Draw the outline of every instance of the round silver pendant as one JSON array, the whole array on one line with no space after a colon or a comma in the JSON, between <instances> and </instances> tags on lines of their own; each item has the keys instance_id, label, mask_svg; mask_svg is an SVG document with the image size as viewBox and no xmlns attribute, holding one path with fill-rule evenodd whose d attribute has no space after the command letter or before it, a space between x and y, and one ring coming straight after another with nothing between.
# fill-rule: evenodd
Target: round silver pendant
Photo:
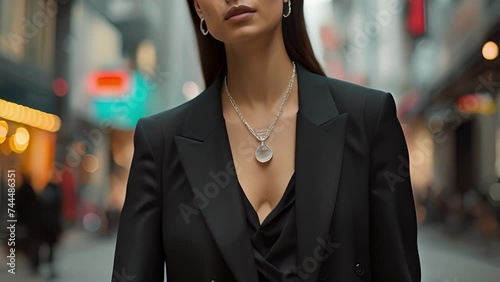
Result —
<instances>
[{"instance_id":1,"label":"round silver pendant","mask_svg":"<svg viewBox=\"0 0 500 282\"><path fill-rule=\"evenodd\" d=\"M271 149L268 145L263 142L262 143L255 151L255 156L257 160L258 161L262 163L269 162L267 161L271 160L273 154Z\"/></svg>"}]
</instances>

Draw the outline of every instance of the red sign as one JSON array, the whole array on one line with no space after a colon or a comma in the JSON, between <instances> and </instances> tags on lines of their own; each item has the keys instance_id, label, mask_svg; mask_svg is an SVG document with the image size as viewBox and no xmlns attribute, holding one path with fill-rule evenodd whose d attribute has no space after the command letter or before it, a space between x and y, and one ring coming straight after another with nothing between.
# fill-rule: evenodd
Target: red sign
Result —
<instances>
[{"instance_id":1,"label":"red sign","mask_svg":"<svg viewBox=\"0 0 500 282\"><path fill-rule=\"evenodd\" d=\"M413 36L420 36L424 35L426 28L426 9L425 0L409 0L408 17L407 22L409 33Z\"/></svg>"},{"instance_id":2,"label":"red sign","mask_svg":"<svg viewBox=\"0 0 500 282\"><path fill-rule=\"evenodd\" d=\"M97 71L91 74L88 79L88 87L89 93L95 96L106 96L123 95L129 92L130 88L130 76L128 72L119 70L117 71Z\"/></svg>"}]
</instances>

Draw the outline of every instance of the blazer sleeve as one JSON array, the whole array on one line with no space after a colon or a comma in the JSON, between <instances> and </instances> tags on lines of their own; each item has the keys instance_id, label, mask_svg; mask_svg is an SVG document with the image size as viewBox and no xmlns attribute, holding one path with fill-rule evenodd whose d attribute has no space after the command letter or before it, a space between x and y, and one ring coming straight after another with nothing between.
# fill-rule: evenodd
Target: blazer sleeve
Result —
<instances>
[{"instance_id":1,"label":"blazer sleeve","mask_svg":"<svg viewBox=\"0 0 500 282\"><path fill-rule=\"evenodd\" d=\"M157 132L147 120L141 119L137 124L134 136L134 153L126 190L126 197L119 224L113 268L112 282L136 281L141 282L164 282L164 256L161 231L161 194L157 171L157 163L154 159L159 156L153 152L153 147L160 150L161 146L153 146L151 141L158 142ZM148 136L157 136L148 141Z\"/></svg>"},{"instance_id":2,"label":"blazer sleeve","mask_svg":"<svg viewBox=\"0 0 500 282\"><path fill-rule=\"evenodd\" d=\"M397 117L394 97L389 93L384 93L373 133L371 145L370 178L370 247L373 282L421 282L421 274L417 245L417 230L416 215L409 170L409 156L406 141L400 124Z\"/></svg>"}]
</instances>

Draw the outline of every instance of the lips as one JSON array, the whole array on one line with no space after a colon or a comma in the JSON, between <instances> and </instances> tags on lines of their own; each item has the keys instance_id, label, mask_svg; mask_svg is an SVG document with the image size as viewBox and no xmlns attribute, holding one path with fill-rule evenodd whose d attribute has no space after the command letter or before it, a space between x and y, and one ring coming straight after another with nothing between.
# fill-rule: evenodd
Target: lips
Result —
<instances>
[{"instance_id":1,"label":"lips","mask_svg":"<svg viewBox=\"0 0 500 282\"><path fill-rule=\"evenodd\" d=\"M248 13L252 13L256 12L256 10L248 6L242 5L238 5L240 6L234 6L229 9L226 13L225 16L225 20L227 20L235 16L236 16Z\"/></svg>"}]
</instances>

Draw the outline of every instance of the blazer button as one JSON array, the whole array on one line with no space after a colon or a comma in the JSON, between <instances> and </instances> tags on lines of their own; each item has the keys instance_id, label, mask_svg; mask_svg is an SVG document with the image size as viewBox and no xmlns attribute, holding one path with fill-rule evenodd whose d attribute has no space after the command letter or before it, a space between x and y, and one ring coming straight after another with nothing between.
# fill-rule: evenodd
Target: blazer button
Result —
<instances>
[{"instance_id":1,"label":"blazer button","mask_svg":"<svg viewBox=\"0 0 500 282\"><path fill-rule=\"evenodd\" d=\"M364 269L359 263L355 265L355 271L357 275L361 277L362 276L364 275Z\"/></svg>"}]
</instances>

